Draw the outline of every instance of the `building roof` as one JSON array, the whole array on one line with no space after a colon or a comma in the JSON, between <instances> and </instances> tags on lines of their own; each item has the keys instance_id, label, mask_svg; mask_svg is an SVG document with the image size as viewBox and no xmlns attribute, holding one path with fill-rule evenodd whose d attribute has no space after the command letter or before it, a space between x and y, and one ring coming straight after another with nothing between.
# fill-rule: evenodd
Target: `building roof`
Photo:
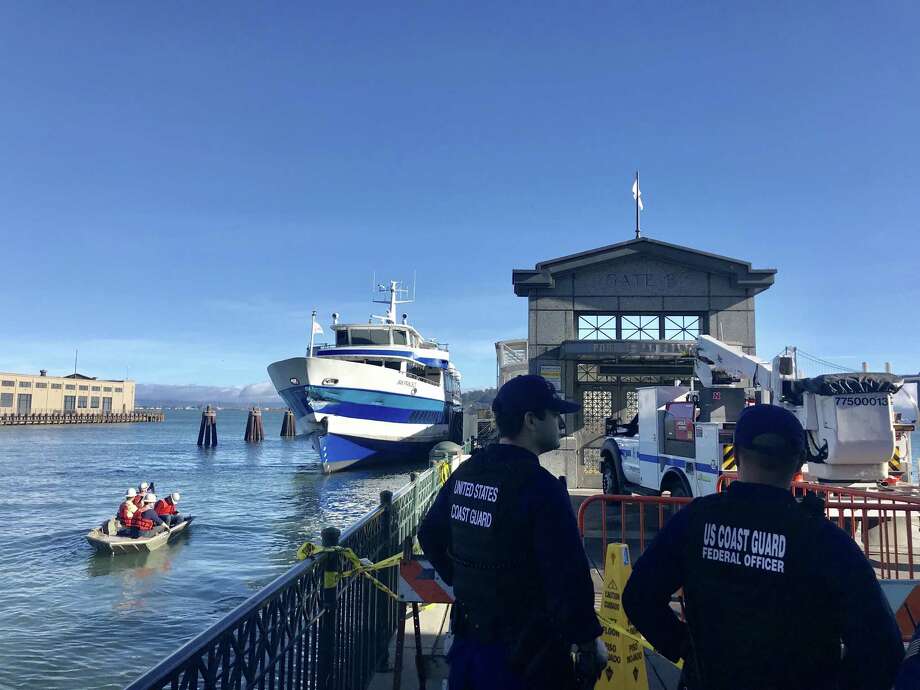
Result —
<instances>
[{"instance_id":1,"label":"building roof","mask_svg":"<svg viewBox=\"0 0 920 690\"><path fill-rule=\"evenodd\" d=\"M708 272L727 274L735 285L753 290L755 294L772 286L777 269L753 269L749 262L702 251L695 249L648 238L638 238L570 255L547 260L537 263L534 269L514 269L511 274L516 296L526 296L532 289L551 288L555 285L554 276L584 267L636 256L646 256Z\"/></svg>"},{"instance_id":2,"label":"building roof","mask_svg":"<svg viewBox=\"0 0 920 690\"><path fill-rule=\"evenodd\" d=\"M74 374L70 374L62 378L72 379L91 380L96 380L96 377L92 377L81 374L75 372Z\"/></svg>"}]
</instances>

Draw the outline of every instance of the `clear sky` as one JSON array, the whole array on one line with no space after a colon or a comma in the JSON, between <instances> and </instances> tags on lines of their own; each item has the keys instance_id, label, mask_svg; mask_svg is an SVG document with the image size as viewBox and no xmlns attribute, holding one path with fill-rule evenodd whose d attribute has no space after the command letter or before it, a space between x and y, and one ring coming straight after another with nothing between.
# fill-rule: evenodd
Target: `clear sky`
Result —
<instances>
[{"instance_id":1,"label":"clear sky","mask_svg":"<svg viewBox=\"0 0 920 690\"><path fill-rule=\"evenodd\" d=\"M408 311L423 333L448 342L469 389L494 383L494 340L526 335L526 300L513 296L511 269L632 237L632 173L641 169L646 235L778 269L775 287L756 299L758 352L772 358L786 343L847 365L892 363L901 372L920 370L920 325L917 314L920 255L920 54L915 40L920 8L915 2L767 3L706 2L473 3L72 3L25 1L0 4L0 370L67 372L79 347L81 372L149 383L242 386L265 381L268 362L304 352L310 309L366 320L373 272L380 278L418 276L418 301Z\"/></svg>"}]
</instances>

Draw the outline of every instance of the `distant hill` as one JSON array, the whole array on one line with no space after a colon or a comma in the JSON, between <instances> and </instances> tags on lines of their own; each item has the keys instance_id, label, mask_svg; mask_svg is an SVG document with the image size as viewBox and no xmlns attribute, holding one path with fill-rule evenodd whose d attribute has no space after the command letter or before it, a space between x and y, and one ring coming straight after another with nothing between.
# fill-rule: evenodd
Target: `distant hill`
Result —
<instances>
[{"instance_id":1,"label":"distant hill","mask_svg":"<svg viewBox=\"0 0 920 690\"><path fill-rule=\"evenodd\" d=\"M495 387L477 390L473 390L462 393L462 403L464 407L473 404L485 404L490 405L494 399L497 391Z\"/></svg>"}]
</instances>

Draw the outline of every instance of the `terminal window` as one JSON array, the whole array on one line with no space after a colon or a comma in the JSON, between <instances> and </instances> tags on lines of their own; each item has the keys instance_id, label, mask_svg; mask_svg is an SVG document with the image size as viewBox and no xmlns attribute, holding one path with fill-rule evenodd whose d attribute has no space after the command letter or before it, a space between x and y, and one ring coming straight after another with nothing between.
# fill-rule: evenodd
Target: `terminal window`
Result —
<instances>
[{"instance_id":1,"label":"terminal window","mask_svg":"<svg viewBox=\"0 0 920 690\"><path fill-rule=\"evenodd\" d=\"M666 315L664 318L664 332L666 340L695 340L700 334L700 316L674 315Z\"/></svg>"},{"instance_id":2,"label":"terminal window","mask_svg":"<svg viewBox=\"0 0 920 690\"><path fill-rule=\"evenodd\" d=\"M13 393L0 393L0 407L13 407Z\"/></svg>"},{"instance_id":3,"label":"terminal window","mask_svg":"<svg viewBox=\"0 0 920 690\"><path fill-rule=\"evenodd\" d=\"M75 390L75 386L72 384L68 384L64 386L66 390Z\"/></svg>"},{"instance_id":4,"label":"terminal window","mask_svg":"<svg viewBox=\"0 0 920 690\"><path fill-rule=\"evenodd\" d=\"M25 381L20 381L19 383L19 387L22 388L30 388L31 386L31 382Z\"/></svg>"},{"instance_id":5,"label":"terminal window","mask_svg":"<svg viewBox=\"0 0 920 690\"><path fill-rule=\"evenodd\" d=\"M91 398L91 402L90 407L93 408L99 408L100 406L100 397L96 396L92 396Z\"/></svg>"},{"instance_id":6,"label":"terminal window","mask_svg":"<svg viewBox=\"0 0 920 690\"><path fill-rule=\"evenodd\" d=\"M100 391L100 387L98 386L92 386L91 389L94 392L96 392Z\"/></svg>"},{"instance_id":7,"label":"terminal window","mask_svg":"<svg viewBox=\"0 0 920 690\"><path fill-rule=\"evenodd\" d=\"M62 386L61 384L52 383L51 385L51 389L54 390L59 390L63 387Z\"/></svg>"},{"instance_id":8,"label":"terminal window","mask_svg":"<svg viewBox=\"0 0 920 690\"><path fill-rule=\"evenodd\" d=\"M578 318L578 340L617 340L617 316L614 314L595 314L593 315L580 315Z\"/></svg>"},{"instance_id":9,"label":"terminal window","mask_svg":"<svg viewBox=\"0 0 920 690\"><path fill-rule=\"evenodd\" d=\"M2 382L0 382L0 386L1 385L5 387L13 387L14 385L14 381L10 380L2 380Z\"/></svg>"},{"instance_id":10,"label":"terminal window","mask_svg":"<svg viewBox=\"0 0 920 690\"><path fill-rule=\"evenodd\" d=\"M118 387L116 387L115 390L116 393L122 393L123 391L123 389Z\"/></svg>"},{"instance_id":11,"label":"terminal window","mask_svg":"<svg viewBox=\"0 0 920 690\"><path fill-rule=\"evenodd\" d=\"M75 411L76 396L70 395L64 395L64 411Z\"/></svg>"},{"instance_id":12,"label":"terminal window","mask_svg":"<svg viewBox=\"0 0 920 690\"><path fill-rule=\"evenodd\" d=\"M80 391L86 391L88 390L88 386L82 385L78 387Z\"/></svg>"},{"instance_id":13,"label":"terminal window","mask_svg":"<svg viewBox=\"0 0 920 690\"><path fill-rule=\"evenodd\" d=\"M623 340L656 340L660 339L661 317L656 315L622 315L621 331Z\"/></svg>"},{"instance_id":14,"label":"terminal window","mask_svg":"<svg viewBox=\"0 0 920 690\"><path fill-rule=\"evenodd\" d=\"M87 396L79 396L77 402L78 409L79 408L87 408L87 403L88 401Z\"/></svg>"},{"instance_id":15,"label":"terminal window","mask_svg":"<svg viewBox=\"0 0 920 690\"><path fill-rule=\"evenodd\" d=\"M47 388L49 384L42 382L36 382L35 384L35 388L42 389Z\"/></svg>"},{"instance_id":16,"label":"terminal window","mask_svg":"<svg viewBox=\"0 0 920 690\"><path fill-rule=\"evenodd\" d=\"M111 392L111 387L104 387L104 392Z\"/></svg>"}]
</instances>

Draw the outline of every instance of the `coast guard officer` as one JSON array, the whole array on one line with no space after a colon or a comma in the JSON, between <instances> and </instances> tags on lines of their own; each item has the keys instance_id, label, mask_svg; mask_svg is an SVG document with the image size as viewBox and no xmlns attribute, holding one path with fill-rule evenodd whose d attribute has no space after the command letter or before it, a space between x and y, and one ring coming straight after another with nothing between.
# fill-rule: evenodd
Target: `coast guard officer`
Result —
<instances>
[{"instance_id":1,"label":"coast guard officer","mask_svg":"<svg viewBox=\"0 0 920 690\"><path fill-rule=\"evenodd\" d=\"M540 376L518 376L501 387L492 405L501 438L460 465L441 490L417 534L422 547L441 577L453 586L456 599L452 623L454 641L448 657L450 690L526 690L574 688L576 681L570 651L573 644L579 645L582 677L588 676L591 688L606 663L608 653L599 638L602 631L594 612L594 594L588 565L568 495L559 481L539 465L538 455L559 448L561 414L575 412L580 406L559 398L553 386Z\"/></svg>"},{"instance_id":2,"label":"coast guard officer","mask_svg":"<svg viewBox=\"0 0 920 690\"><path fill-rule=\"evenodd\" d=\"M787 410L773 405L755 405L744 410L737 420L734 443L740 477L724 493L700 497L673 516L635 565L623 596L624 609L634 625L663 654L673 660L685 658L683 683L694 690L751 689L891 689L903 652L899 630L871 566L852 538L823 516L823 503L812 495L799 503L790 493L790 482L805 458L805 434L797 418ZM670 596L682 586L686 600L687 624L680 622L669 607Z\"/></svg>"}]
</instances>

